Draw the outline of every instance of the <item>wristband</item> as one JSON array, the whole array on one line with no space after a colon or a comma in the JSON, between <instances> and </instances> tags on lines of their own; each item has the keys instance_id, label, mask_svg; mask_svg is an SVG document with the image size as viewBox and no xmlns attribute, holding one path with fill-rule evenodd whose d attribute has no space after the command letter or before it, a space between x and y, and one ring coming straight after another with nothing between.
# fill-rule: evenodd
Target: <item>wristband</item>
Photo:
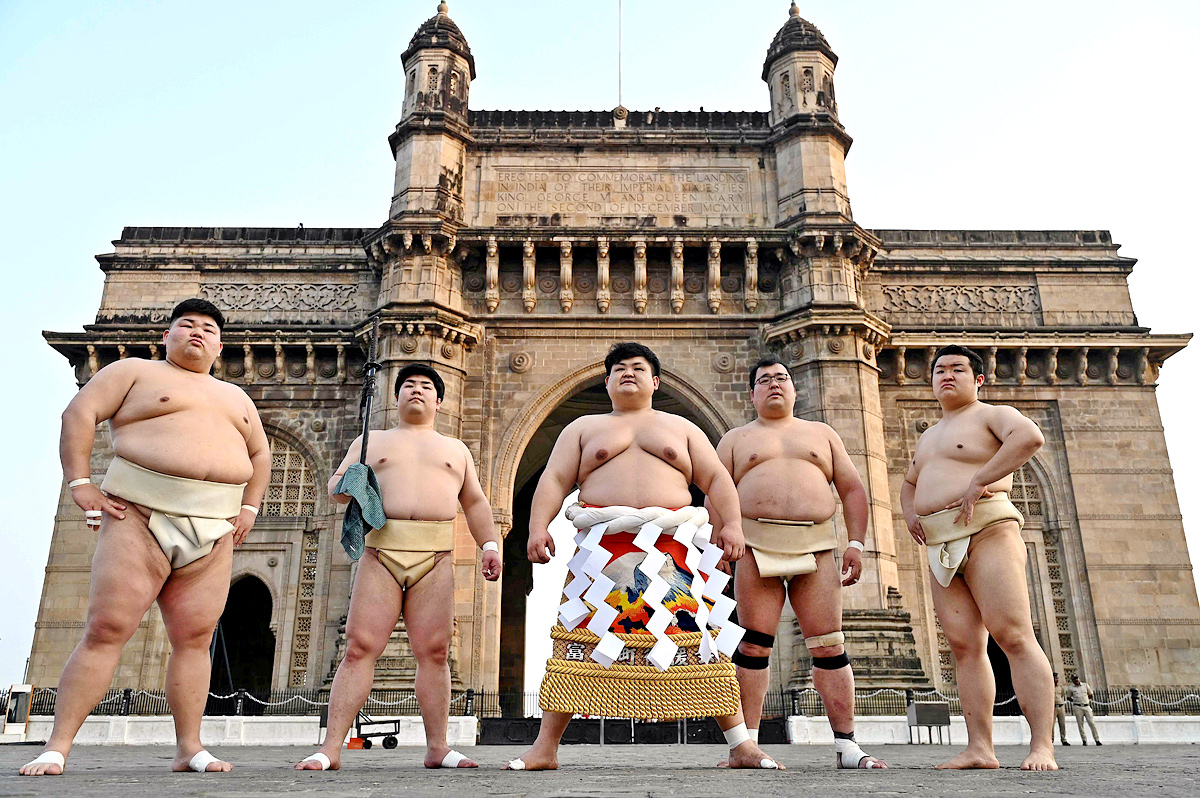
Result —
<instances>
[{"instance_id":1,"label":"wristband","mask_svg":"<svg viewBox=\"0 0 1200 798\"><path fill-rule=\"evenodd\" d=\"M865 545L863 542L856 540L849 540L847 548L851 548L852 547L856 549L860 552L864 551Z\"/></svg>"},{"instance_id":2,"label":"wristband","mask_svg":"<svg viewBox=\"0 0 1200 798\"><path fill-rule=\"evenodd\" d=\"M91 480L87 476L82 478L78 479L68 482L69 489L73 489L82 485L87 484L91 484Z\"/></svg>"},{"instance_id":3,"label":"wristband","mask_svg":"<svg viewBox=\"0 0 1200 798\"><path fill-rule=\"evenodd\" d=\"M241 504L241 509L250 511L253 515L257 516L259 511L256 507L249 505Z\"/></svg>"},{"instance_id":4,"label":"wristband","mask_svg":"<svg viewBox=\"0 0 1200 798\"><path fill-rule=\"evenodd\" d=\"M499 552L498 544L494 541L487 541L482 545L481 550L484 552Z\"/></svg>"}]
</instances>

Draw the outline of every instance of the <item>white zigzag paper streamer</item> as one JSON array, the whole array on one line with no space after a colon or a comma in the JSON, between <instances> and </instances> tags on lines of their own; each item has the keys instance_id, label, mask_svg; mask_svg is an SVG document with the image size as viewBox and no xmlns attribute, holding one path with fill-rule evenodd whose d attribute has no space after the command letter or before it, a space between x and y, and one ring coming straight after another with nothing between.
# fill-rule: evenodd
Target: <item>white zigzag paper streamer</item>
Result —
<instances>
[{"instance_id":1,"label":"white zigzag paper streamer","mask_svg":"<svg viewBox=\"0 0 1200 798\"><path fill-rule=\"evenodd\" d=\"M679 647L664 633L674 616L661 602L671 588L659 573L668 556L654 545L666 530L675 529L672 537L686 548L685 563L694 576L689 591L697 603L696 623L701 632L700 658L704 663L713 660L719 652L731 657L744 633L743 628L728 621L736 602L721 594L730 579L716 568L724 552L710 542L712 528L703 507L686 507L676 510L655 507L639 508L619 506L588 508L575 504L567 509L566 516L580 530L574 538L579 549L567 565L574 578L563 592L568 601L560 606L559 620L567 630L577 627L591 610L589 603L597 609L587 628L601 638L591 657L605 667L611 666L623 649L623 642L610 629L618 611L604 601L613 588L613 581L601 573L612 554L600 545L604 533L639 529L633 544L647 554L637 567L650 581L642 599L653 611L646 628L657 640L647 657L659 670L665 671L674 660ZM715 603L711 612L703 599L707 597ZM718 631L715 641L710 637L708 626Z\"/></svg>"}]
</instances>

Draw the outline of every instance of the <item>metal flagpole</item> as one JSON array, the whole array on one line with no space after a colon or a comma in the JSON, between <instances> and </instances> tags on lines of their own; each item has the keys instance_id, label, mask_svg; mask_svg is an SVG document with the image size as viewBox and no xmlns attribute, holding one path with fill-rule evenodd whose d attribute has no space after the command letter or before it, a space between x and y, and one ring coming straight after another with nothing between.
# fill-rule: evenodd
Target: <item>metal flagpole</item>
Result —
<instances>
[{"instance_id":1,"label":"metal flagpole","mask_svg":"<svg viewBox=\"0 0 1200 798\"><path fill-rule=\"evenodd\" d=\"M622 4L623 0L618 0L618 106L623 106L622 95Z\"/></svg>"},{"instance_id":2,"label":"metal flagpole","mask_svg":"<svg viewBox=\"0 0 1200 798\"><path fill-rule=\"evenodd\" d=\"M363 393L360 408L362 415L362 443L360 455L360 464L367 464L367 450L370 422L370 414L376 380L376 375L381 366L376 360L377 352L377 338L379 323L379 318L377 314L373 320L368 352L368 359L364 366Z\"/></svg>"}]
</instances>

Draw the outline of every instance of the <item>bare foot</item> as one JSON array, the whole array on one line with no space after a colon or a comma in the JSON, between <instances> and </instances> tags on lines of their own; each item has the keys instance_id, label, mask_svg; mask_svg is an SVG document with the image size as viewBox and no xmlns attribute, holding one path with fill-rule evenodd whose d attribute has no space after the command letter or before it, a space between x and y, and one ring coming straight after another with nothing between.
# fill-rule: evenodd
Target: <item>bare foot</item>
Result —
<instances>
[{"instance_id":1,"label":"bare foot","mask_svg":"<svg viewBox=\"0 0 1200 798\"><path fill-rule=\"evenodd\" d=\"M339 748L331 752L321 748L318 753L322 753L329 759L330 763L328 770L340 770L340 754L341 750L339 745ZM293 768L297 770L321 770L321 763L310 758L307 758L297 763Z\"/></svg>"},{"instance_id":2,"label":"bare foot","mask_svg":"<svg viewBox=\"0 0 1200 798\"><path fill-rule=\"evenodd\" d=\"M508 770L558 770L557 750L552 750L547 753L539 751L536 745L517 759L511 761L502 768Z\"/></svg>"},{"instance_id":3,"label":"bare foot","mask_svg":"<svg viewBox=\"0 0 1200 798\"><path fill-rule=\"evenodd\" d=\"M19 775L26 776L61 775L64 767L55 762L39 762L35 760L25 765L19 769Z\"/></svg>"},{"instance_id":4,"label":"bare foot","mask_svg":"<svg viewBox=\"0 0 1200 798\"><path fill-rule=\"evenodd\" d=\"M171 769L175 772L187 772L191 770L189 764L199 751L194 751L185 755L177 750L176 756ZM231 771L232 767L231 763L217 759L208 764L205 768L205 772L227 772Z\"/></svg>"},{"instance_id":5,"label":"bare foot","mask_svg":"<svg viewBox=\"0 0 1200 798\"><path fill-rule=\"evenodd\" d=\"M1054 757L1053 748L1043 749L1031 750L1030 754L1023 762L1021 766L1021 770L1032 771L1053 771L1059 769Z\"/></svg>"},{"instance_id":6,"label":"bare foot","mask_svg":"<svg viewBox=\"0 0 1200 798\"><path fill-rule=\"evenodd\" d=\"M745 741L730 752L729 761L724 765L731 769L740 769L745 768L754 769L785 769L782 765L777 763L757 746L753 741Z\"/></svg>"},{"instance_id":7,"label":"bare foot","mask_svg":"<svg viewBox=\"0 0 1200 798\"><path fill-rule=\"evenodd\" d=\"M999 763L993 753L976 751L968 748L950 760L936 766L936 769L995 769L999 767Z\"/></svg>"},{"instance_id":8,"label":"bare foot","mask_svg":"<svg viewBox=\"0 0 1200 798\"><path fill-rule=\"evenodd\" d=\"M462 758L455 765L443 765L444 760L451 750L447 745L436 749L428 749L424 761L424 767L429 768L440 768L444 767L461 768L477 768L478 764L471 759L459 754Z\"/></svg>"}]
</instances>

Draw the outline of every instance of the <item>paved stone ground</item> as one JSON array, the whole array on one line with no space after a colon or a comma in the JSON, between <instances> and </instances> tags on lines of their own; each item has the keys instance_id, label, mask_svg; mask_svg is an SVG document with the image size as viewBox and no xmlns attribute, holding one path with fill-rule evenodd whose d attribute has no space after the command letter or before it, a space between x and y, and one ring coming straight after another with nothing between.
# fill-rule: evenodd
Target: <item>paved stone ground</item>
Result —
<instances>
[{"instance_id":1,"label":"paved stone ground","mask_svg":"<svg viewBox=\"0 0 1200 798\"><path fill-rule=\"evenodd\" d=\"M563 746L560 771L549 773L510 773L496 768L522 750L518 747L475 747L466 750L483 765L479 770L451 772L423 769L420 764L423 748L345 752L342 772L300 773L289 769L309 749L273 747L213 748L236 764L229 774L172 774L169 769L172 748L164 747L77 747L64 776L33 779L16 776L17 768L37 754L38 747L0 745L0 796L68 796L72 798L136 798L161 795L250 797L318 794L322 796L473 796L559 796L581 798L596 796L749 796L772 798L802 794L833 798L856 796L994 796L1033 795L1159 798L1200 795L1200 745L1073 747L1059 750L1060 772L1032 774L1018 770L1024 748L1000 748L1001 771L949 773L929 769L958 749L939 746L884 746L871 749L895 767L888 771L836 772L831 749L817 746L766 746L767 750L790 768L785 772L718 771L712 768L724 752L719 746Z\"/></svg>"}]
</instances>

